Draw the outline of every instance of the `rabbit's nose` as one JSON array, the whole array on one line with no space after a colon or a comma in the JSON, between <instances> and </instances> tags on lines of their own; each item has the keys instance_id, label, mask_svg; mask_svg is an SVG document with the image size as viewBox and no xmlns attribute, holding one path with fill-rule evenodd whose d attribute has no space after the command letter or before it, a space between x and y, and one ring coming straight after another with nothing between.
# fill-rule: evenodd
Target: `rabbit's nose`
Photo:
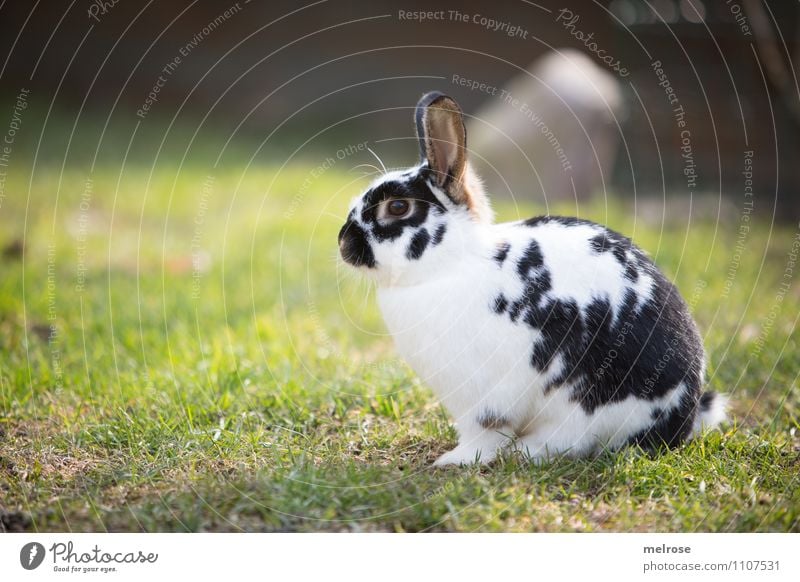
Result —
<instances>
[{"instance_id":1,"label":"rabbit's nose","mask_svg":"<svg viewBox=\"0 0 800 582\"><path fill-rule=\"evenodd\" d=\"M341 248L343 241L343 239L345 235L347 230L350 226L352 223L348 220L342 227L339 232L338 235L338 243L340 247Z\"/></svg>"}]
</instances>

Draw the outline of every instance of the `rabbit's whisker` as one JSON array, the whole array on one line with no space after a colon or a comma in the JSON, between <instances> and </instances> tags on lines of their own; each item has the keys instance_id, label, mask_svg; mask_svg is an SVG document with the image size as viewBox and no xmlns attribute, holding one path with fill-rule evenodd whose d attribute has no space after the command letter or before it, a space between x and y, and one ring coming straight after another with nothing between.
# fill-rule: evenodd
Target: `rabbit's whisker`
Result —
<instances>
[{"instance_id":1,"label":"rabbit's whisker","mask_svg":"<svg viewBox=\"0 0 800 582\"><path fill-rule=\"evenodd\" d=\"M376 173L381 173L381 169L376 166L372 164L363 163L358 165L357 165L350 169L350 173L351 172L359 168L365 167L374 169Z\"/></svg>"},{"instance_id":2,"label":"rabbit's whisker","mask_svg":"<svg viewBox=\"0 0 800 582\"><path fill-rule=\"evenodd\" d=\"M383 169L383 171L384 175L388 173L388 172L385 165L381 159L371 148L367 147L367 149L377 160L380 164Z\"/></svg>"}]
</instances>

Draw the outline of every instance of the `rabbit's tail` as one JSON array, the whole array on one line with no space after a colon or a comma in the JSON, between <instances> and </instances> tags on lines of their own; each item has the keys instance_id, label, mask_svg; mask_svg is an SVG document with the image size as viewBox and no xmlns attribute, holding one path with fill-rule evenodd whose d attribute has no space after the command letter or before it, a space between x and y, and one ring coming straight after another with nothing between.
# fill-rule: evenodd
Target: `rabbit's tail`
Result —
<instances>
[{"instance_id":1,"label":"rabbit's tail","mask_svg":"<svg viewBox=\"0 0 800 582\"><path fill-rule=\"evenodd\" d=\"M727 416L726 411L729 400L727 395L722 394L711 391L707 391L701 394L698 406L697 412L694 419L691 436L694 437L700 435L704 430L714 428L726 420Z\"/></svg>"}]
</instances>

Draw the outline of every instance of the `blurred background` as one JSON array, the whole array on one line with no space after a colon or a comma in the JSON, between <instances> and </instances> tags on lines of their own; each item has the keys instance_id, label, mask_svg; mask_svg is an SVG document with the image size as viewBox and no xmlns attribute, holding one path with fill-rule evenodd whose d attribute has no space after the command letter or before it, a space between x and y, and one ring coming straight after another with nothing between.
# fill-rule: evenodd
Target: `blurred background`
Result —
<instances>
[{"instance_id":1,"label":"blurred background","mask_svg":"<svg viewBox=\"0 0 800 582\"><path fill-rule=\"evenodd\" d=\"M471 146L485 159L478 162L494 192L533 200L587 198L606 188L619 196L686 196L690 191L738 201L743 191L744 151L753 152L752 188L758 192L758 216L790 220L800 216L800 157L798 87L800 8L797 2L673 0L554 3L546 2L459 3L457 9L447 2L238 2L83 2L57 3L5 2L2 8L2 101L7 118L19 91L29 90L23 130L15 141L15 158L57 159L72 167L85 167L100 157L111 164L134 160L149 163L165 151L185 151L187 162L226 163L252 156L258 165L326 156L346 143L367 139L389 165L412 162L410 108L422 92L435 88L453 94L468 114L479 117L471 123ZM683 107L697 181L687 189L681 132L672 109ZM500 97L504 88L539 117L533 119ZM668 101L667 86L677 100Z\"/></svg>"}]
</instances>

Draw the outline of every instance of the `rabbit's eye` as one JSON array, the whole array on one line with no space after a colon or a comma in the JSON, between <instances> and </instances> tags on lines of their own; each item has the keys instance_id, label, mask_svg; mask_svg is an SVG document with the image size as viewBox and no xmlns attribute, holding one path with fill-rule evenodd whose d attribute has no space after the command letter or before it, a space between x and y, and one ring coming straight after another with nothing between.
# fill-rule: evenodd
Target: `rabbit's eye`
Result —
<instances>
[{"instance_id":1,"label":"rabbit's eye","mask_svg":"<svg viewBox=\"0 0 800 582\"><path fill-rule=\"evenodd\" d=\"M399 199L395 199L388 202L386 209L388 215L397 218L407 215L409 211L411 206L408 200Z\"/></svg>"}]
</instances>

